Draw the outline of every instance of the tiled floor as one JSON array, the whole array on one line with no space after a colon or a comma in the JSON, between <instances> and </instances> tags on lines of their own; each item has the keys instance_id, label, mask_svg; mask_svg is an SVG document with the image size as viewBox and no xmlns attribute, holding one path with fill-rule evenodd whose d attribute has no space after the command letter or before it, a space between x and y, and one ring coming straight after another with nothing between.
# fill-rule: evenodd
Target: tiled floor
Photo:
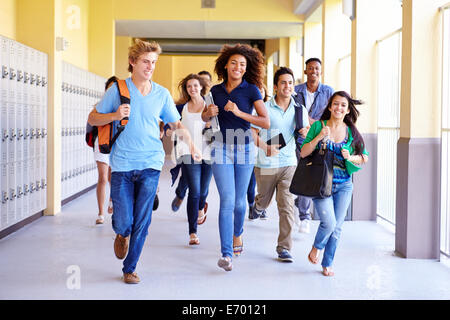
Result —
<instances>
[{"instance_id":1,"label":"tiled floor","mask_svg":"<svg viewBox=\"0 0 450 320\"><path fill-rule=\"evenodd\" d=\"M269 210L269 219L265 221L244 221L244 252L242 256L233 260L233 271L226 272L216 266L220 253L217 213L219 201L214 179L210 188L208 217L204 225L199 226L200 245L196 247L188 246L188 231L185 202L176 214L169 209L175 189L169 187L168 173L165 166L160 183L160 207L154 213L146 243L136 270L141 278L141 283L137 285L126 285L121 280L122 262L116 259L113 252L113 234L110 215L103 226L95 226L96 209L95 190L88 193L64 206L60 214L53 217L43 217L0 241L0 299L184 299L191 300L218 299L249 300L272 299L450 299L450 268L439 261L404 259L394 255L394 233L373 222L345 222L334 265L336 275L330 279L321 275L321 267L308 263L307 256L318 224L314 220L311 234L294 233L293 263L277 262L275 253L278 225L276 206L272 204Z\"/></svg>"}]
</instances>

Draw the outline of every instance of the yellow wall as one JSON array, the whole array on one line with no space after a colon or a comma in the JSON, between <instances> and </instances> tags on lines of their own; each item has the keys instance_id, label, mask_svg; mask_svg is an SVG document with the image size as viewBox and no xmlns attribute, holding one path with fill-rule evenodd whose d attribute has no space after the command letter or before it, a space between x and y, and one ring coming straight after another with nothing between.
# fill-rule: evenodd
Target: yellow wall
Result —
<instances>
[{"instance_id":1,"label":"yellow wall","mask_svg":"<svg viewBox=\"0 0 450 320\"><path fill-rule=\"evenodd\" d=\"M0 0L0 35L16 40L16 0Z\"/></svg>"},{"instance_id":2,"label":"yellow wall","mask_svg":"<svg viewBox=\"0 0 450 320\"><path fill-rule=\"evenodd\" d=\"M310 58L315 57L321 59L322 57L322 22L310 22L306 21L304 25L304 62ZM303 73L298 77L303 79L303 81L306 81L306 77ZM305 69L304 63L301 70Z\"/></svg>"},{"instance_id":3,"label":"yellow wall","mask_svg":"<svg viewBox=\"0 0 450 320\"><path fill-rule=\"evenodd\" d=\"M299 21L300 17L293 13L293 0L216 0L216 9L201 9L201 0L178 0L174 1L160 0L130 0L126 1L120 0L112 0L114 9L114 19L119 20L180 20L235 21L239 20L244 21Z\"/></svg>"},{"instance_id":4,"label":"yellow wall","mask_svg":"<svg viewBox=\"0 0 450 320\"><path fill-rule=\"evenodd\" d=\"M128 49L132 44L132 38L123 36L116 36L115 47L115 76L120 77L118 78L124 79L130 76L130 74L128 71Z\"/></svg>"},{"instance_id":5,"label":"yellow wall","mask_svg":"<svg viewBox=\"0 0 450 320\"><path fill-rule=\"evenodd\" d=\"M342 14L342 0L325 0L323 4L323 8L322 12L323 16L322 20L323 24L322 66L323 76L323 83L332 86L335 90L339 90L339 84L340 80L339 75L339 59L347 55L351 52L351 23L349 18ZM348 70L349 74L352 71Z\"/></svg>"},{"instance_id":6,"label":"yellow wall","mask_svg":"<svg viewBox=\"0 0 450 320\"><path fill-rule=\"evenodd\" d=\"M62 0L62 10L61 14L63 23L63 31L62 36L69 41L69 48L62 53L63 60L85 70L89 70L89 62L88 64L89 54L88 38L89 30L89 0Z\"/></svg>"},{"instance_id":7,"label":"yellow wall","mask_svg":"<svg viewBox=\"0 0 450 320\"><path fill-rule=\"evenodd\" d=\"M441 117L441 92L442 82L441 78L442 68L442 18L438 8L446 4L449 0L431 0L427 1L409 0L403 0L402 59L401 117L400 128L401 137L415 138L440 137Z\"/></svg>"},{"instance_id":8,"label":"yellow wall","mask_svg":"<svg viewBox=\"0 0 450 320\"><path fill-rule=\"evenodd\" d=\"M203 70L210 72L213 78L213 83L217 83L217 78L214 72L214 67L217 56L215 55L169 55L161 54L158 60L156 68L152 79L159 84L169 89L174 99L177 100L179 96L178 89L179 82L186 76L191 73L197 73Z\"/></svg>"}]
</instances>

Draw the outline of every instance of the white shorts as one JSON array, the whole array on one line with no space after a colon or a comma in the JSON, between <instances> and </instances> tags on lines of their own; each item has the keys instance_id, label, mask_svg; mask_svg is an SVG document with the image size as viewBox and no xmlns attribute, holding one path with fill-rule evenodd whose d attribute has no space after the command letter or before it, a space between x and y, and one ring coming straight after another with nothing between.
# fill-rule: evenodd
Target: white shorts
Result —
<instances>
[{"instance_id":1,"label":"white shorts","mask_svg":"<svg viewBox=\"0 0 450 320\"><path fill-rule=\"evenodd\" d=\"M109 165L109 154L103 154L97 151L94 151L94 160L97 161L105 163L108 165Z\"/></svg>"},{"instance_id":2,"label":"white shorts","mask_svg":"<svg viewBox=\"0 0 450 320\"><path fill-rule=\"evenodd\" d=\"M105 163L108 165L109 165L109 154L104 154L99 151L98 139L96 139L94 143L94 160L97 161Z\"/></svg>"}]
</instances>

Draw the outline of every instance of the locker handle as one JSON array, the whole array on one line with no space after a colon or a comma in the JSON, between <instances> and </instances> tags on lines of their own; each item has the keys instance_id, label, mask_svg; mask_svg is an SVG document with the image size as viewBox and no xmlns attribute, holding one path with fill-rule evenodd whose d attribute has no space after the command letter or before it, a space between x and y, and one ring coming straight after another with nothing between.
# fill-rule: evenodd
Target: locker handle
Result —
<instances>
[{"instance_id":1,"label":"locker handle","mask_svg":"<svg viewBox=\"0 0 450 320\"><path fill-rule=\"evenodd\" d=\"M9 136L7 133L7 130L5 129L4 128L3 133L2 140L3 142L7 140Z\"/></svg>"},{"instance_id":2,"label":"locker handle","mask_svg":"<svg viewBox=\"0 0 450 320\"><path fill-rule=\"evenodd\" d=\"M16 136L17 136L15 132L15 129L11 129L11 132L10 141L13 141Z\"/></svg>"},{"instance_id":3,"label":"locker handle","mask_svg":"<svg viewBox=\"0 0 450 320\"><path fill-rule=\"evenodd\" d=\"M36 86L40 86L41 82L40 77L38 74L36 77Z\"/></svg>"},{"instance_id":4,"label":"locker handle","mask_svg":"<svg viewBox=\"0 0 450 320\"><path fill-rule=\"evenodd\" d=\"M7 195L7 194L8 193L3 191L2 194L2 204L5 204L9 199Z\"/></svg>"},{"instance_id":5,"label":"locker handle","mask_svg":"<svg viewBox=\"0 0 450 320\"><path fill-rule=\"evenodd\" d=\"M24 72L24 83L28 83L28 82L30 79L28 72Z\"/></svg>"},{"instance_id":6,"label":"locker handle","mask_svg":"<svg viewBox=\"0 0 450 320\"><path fill-rule=\"evenodd\" d=\"M30 192L29 189L28 185L26 183L24 186L24 195L26 195Z\"/></svg>"},{"instance_id":7,"label":"locker handle","mask_svg":"<svg viewBox=\"0 0 450 320\"><path fill-rule=\"evenodd\" d=\"M42 87L45 87L47 84L46 77L42 77Z\"/></svg>"},{"instance_id":8,"label":"locker handle","mask_svg":"<svg viewBox=\"0 0 450 320\"><path fill-rule=\"evenodd\" d=\"M17 75L15 71L15 69L11 68L10 69L10 80L13 80L16 76Z\"/></svg>"},{"instance_id":9,"label":"locker handle","mask_svg":"<svg viewBox=\"0 0 450 320\"><path fill-rule=\"evenodd\" d=\"M18 188L17 193L17 198L21 198L24 193L22 192L22 188L20 187L16 187Z\"/></svg>"},{"instance_id":10,"label":"locker handle","mask_svg":"<svg viewBox=\"0 0 450 320\"><path fill-rule=\"evenodd\" d=\"M10 189L10 199L8 200L12 200L10 201L15 200L13 199L17 197L15 193L15 190L14 189Z\"/></svg>"},{"instance_id":11,"label":"locker handle","mask_svg":"<svg viewBox=\"0 0 450 320\"><path fill-rule=\"evenodd\" d=\"M21 70L18 70L18 72L17 81L20 82L24 77Z\"/></svg>"},{"instance_id":12,"label":"locker handle","mask_svg":"<svg viewBox=\"0 0 450 320\"><path fill-rule=\"evenodd\" d=\"M23 135L21 129L18 129L17 141L18 140L19 140L23 137L25 136Z\"/></svg>"},{"instance_id":13,"label":"locker handle","mask_svg":"<svg viewBox=\"0 0 450 320\"><path fill-rule=\"evenodd\" d=\"M36 80L35 79L35 75L34 74L30 74L30 84L33 85Z\"/></svg>"},{"instance_id":14,"label":"locker handle","mask_svg":"<svg viewBox=\"0 0 450 320\"><path fill-rule=\"evenodd\" d=\"M2 78L6 78L9 74L8 70L6 66L2 66Z\"/></svg>"}]
</instances>

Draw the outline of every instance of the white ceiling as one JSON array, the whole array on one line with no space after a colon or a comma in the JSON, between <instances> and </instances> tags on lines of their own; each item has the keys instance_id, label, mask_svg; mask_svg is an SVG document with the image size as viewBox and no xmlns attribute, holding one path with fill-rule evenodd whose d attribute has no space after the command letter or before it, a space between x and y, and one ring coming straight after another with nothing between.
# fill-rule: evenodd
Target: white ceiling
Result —
<instances>
[{"instance_id":1,"label":"white ceiling","mask_svg":"<svg viewBox=\"0 0 450 320\"><path fill-rule=\"evenodd\" d=\"M182 38L189 39L267 39L285 37L298 37L302 35L303 23L281 22L262 22L240 21L209 21L151 20L118 20L116 23L116 35L145 38L171 38L178 39Z\"/></svg>"}]
</instances>

